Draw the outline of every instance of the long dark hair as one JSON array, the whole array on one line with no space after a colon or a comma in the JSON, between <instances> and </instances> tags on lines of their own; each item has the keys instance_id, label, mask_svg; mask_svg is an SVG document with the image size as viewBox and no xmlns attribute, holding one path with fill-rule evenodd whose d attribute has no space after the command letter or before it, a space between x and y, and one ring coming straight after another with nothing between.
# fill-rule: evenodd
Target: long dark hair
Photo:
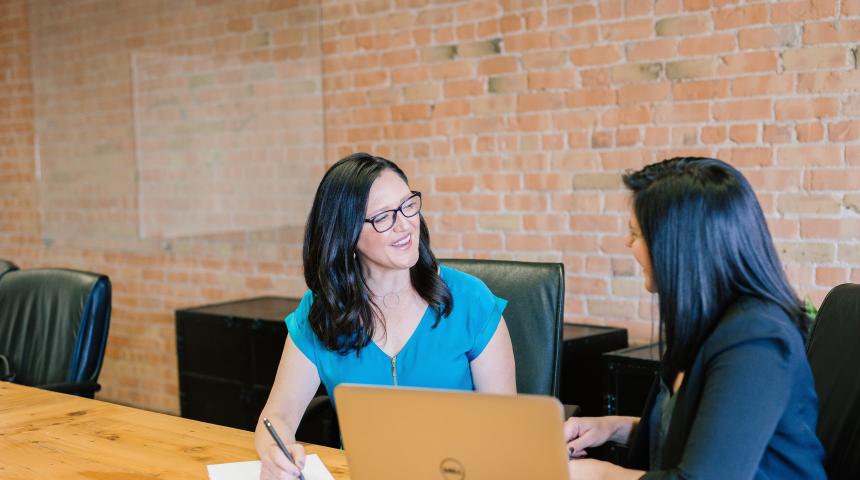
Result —
<instances>
[{"instance_id":1,"label":"long dark hair","mask_svg":"<svg viewBox=\"0 0 860 480\"><path fill-rule=\"evenodd\" d=\"M383 170L391 170L408 183L407 177L397 165L386 159L364 153L355 153L338 161L324 175L318 187L306 226L303 249L303 263L305 280L313 295L313 302L309 314L309 322L313 330L328 349L344 354L354 350L358 352L372 340L374 333L374 315L381 312L373 301L357 256L356 247L364 223L369 192L373 183ZM429 232L422 215L420 221L419 261L409 270L412 286L436 313L435 327L443 316L447 316L453 307L453 300L449 289L439 276L437 261L430 248Z\"/></svg>"},{"instance_id":2,"label":"long dark hair","mask_svg":"<svg viewBox=\"0 0 860 480\"><path fill-rule=\"evenodd\" d=\"M762 210L747 179L735 168L720 160L694 157L678 157L653 164L623 176L624 183L633 193L633 210L650 253L652 268L652 283L658 293L661 328L665 327L666 349L663 358L664 375L673 375L689 368L702 343L716 326L725 310L740 296L747 295L771 302L782 308L804 334L808 320L800 301L789 284L776 253Z\"/></svg>"}]
</instances>

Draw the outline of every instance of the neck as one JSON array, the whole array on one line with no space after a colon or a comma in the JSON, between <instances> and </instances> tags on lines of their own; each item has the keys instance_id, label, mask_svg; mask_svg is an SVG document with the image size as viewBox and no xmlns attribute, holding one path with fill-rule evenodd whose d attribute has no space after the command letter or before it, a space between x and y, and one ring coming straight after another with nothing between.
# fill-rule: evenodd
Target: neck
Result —
<instances>
[{"instance_id":1,"label":"neck","mask_svg":"<svg viewBox=\"0 0 860 480\"><path fill-rule=\"evenodd\" d=\"M390 293L404 293L411 285L411 279L409 269L401 270L381 270L370 268L365 268L365 276L368 287L373 295L380 296Z\"/></svg>"}]
</instances>

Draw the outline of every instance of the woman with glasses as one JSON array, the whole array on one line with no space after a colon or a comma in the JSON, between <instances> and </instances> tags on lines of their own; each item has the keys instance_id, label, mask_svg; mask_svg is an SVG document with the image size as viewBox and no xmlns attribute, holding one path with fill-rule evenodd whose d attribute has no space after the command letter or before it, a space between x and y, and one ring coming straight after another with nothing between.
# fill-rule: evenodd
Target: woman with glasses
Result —
<instances>
[{"instance_id":1,"label":"woman with glasses","mask_svg":"<svg viewBox=\"0 0 860 480\"><path fill-rule=\"evenodd\" d=\"M340 383L353 383L455 389L516 394L514 362L510 338L502 314L507 302L495 296L478 278L438 264L430 248L429 232L421 215L422 195L409 189L404 171L388 160L358 152L335 163L320 181L306 227L303 251L304 274L308 289L296 311L287 316L288 336L272 391L260 417L268 417L283 438L297 464L303 464L304 452L293 436L306 408L322 381L329 393ZM298 471L280 451L260 420L255 433L256 447L262 462L261 479L288 478Z\"/></svg>"}]
</instances>

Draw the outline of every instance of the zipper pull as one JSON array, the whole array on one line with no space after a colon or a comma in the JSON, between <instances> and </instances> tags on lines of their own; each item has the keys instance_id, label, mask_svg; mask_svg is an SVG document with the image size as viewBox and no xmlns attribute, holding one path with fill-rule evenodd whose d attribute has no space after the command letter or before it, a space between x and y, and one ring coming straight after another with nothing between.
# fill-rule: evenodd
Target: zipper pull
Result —
<instances>
[{"instance_id":1,"label":"zipper pull","mask_svg":"<svg viewBox=\"0 0 860 480\"><path fill-rule=\"evenodd\" d=\"M398 356L394 355L396 356L391 357L391 370L393 381L393 385L397 387L397 382L396 361L396 357Z\"/></svg>"}]
</instances>

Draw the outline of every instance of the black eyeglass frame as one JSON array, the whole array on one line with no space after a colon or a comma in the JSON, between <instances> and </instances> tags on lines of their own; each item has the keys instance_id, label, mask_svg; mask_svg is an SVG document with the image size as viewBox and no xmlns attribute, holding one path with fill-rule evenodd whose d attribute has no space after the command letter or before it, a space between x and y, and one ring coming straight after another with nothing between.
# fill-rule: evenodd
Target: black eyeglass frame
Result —
<instances>
[{"instance_id":1,"label":"black eyeglass frame","mask_svg":"<svg viewBox=\"0 0 860 480\"><path fill-rule=\"evenodd\" d=\"M412 195L403 201L396 209L392 209L379 212L371 218L366 218L364 221L371 224L375 231L379 233L383 233L393 228L397 221L397 214L399 213L406 218L411 218L420 213L423 205L422 196L421 192L416 191L412 191ZM389 213L393 213L391 225L384 229L380 230L374 221L377 217ZM418 199L419 203L417 211L413 215L408 215L403 212L403 206L416 198Z\"/></svg>"}]
</instances>

